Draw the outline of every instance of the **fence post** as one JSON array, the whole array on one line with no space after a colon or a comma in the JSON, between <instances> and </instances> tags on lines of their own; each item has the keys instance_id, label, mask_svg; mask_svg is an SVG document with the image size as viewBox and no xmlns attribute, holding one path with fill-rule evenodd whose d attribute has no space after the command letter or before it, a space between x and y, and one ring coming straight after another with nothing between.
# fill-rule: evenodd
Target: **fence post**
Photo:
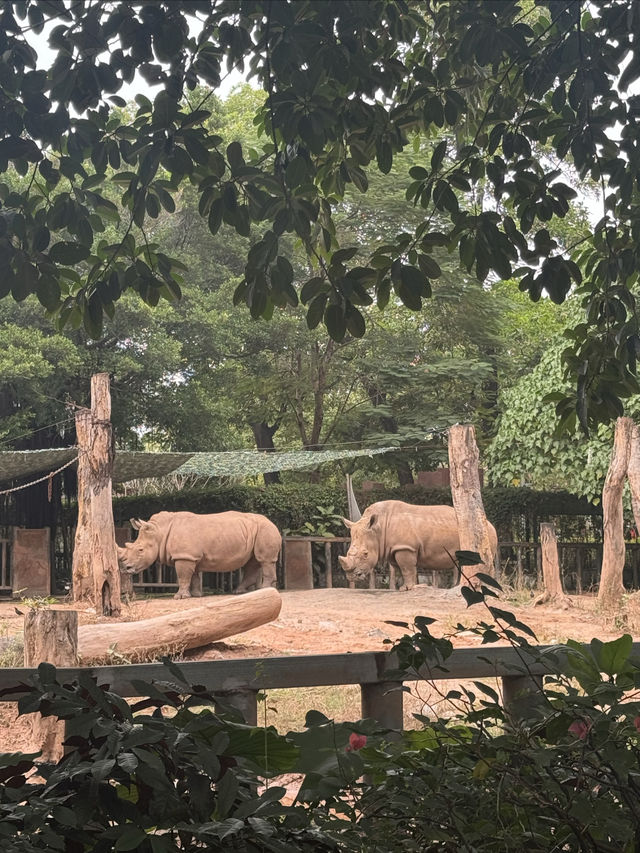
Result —
<instances>
[{"instance_id":1,"label":"fence post","mask_svg":"<svg viewBox=\"0 0 640 853\"><path fill-rule=\"evenodd\" d=\"M59 667L73 667L78 665L78 617L76 611L66 611L42 609L38 610L32 609L24 617L24 665L28 668L37 668L40 663L47 662ZM36 748L42 751L40 761L53 764L63 757L64 724L55 717L44 717L37 713L30 715L32 737Z\"/></svg>"},{"instance_id":2,"label":"fence post","mask_svg":"<svg viewBox=\"0 0 640 853\"><path fill-rule=\"evenodd\" d=\"M401 683L392 681L361 684L361 713L363 718L373 718L383 727L401 732L403 728L403 693L401 689Z\"/></svg>"},{"instance_id":3,"label":"fence post","mask_svg":"<svg viewBox=\"0 0 640 853\"><path fill-rule=\"evenodd\" d=\"M329 589L332 588L332 569L333 567L331 542L324 542L325 568L325 587Z\"/></svg>"},{"instance_id":4,"label":"fence post","mask_svg":"<svg viewBox=\"0 0 640 853\"><path fill-rule=\"evenodd\" d=\"M541 706L543 681L541 676L522 675L524 676L505 676L501 678L504 708L516 719L529 718L535 710Z\"/></svg>"},{"instance_id":5,"label":"fence post","mask_svg":"<svg viewBox=\"0 0 640 853\"><path fill-rule=\"evenodd\" d=\"M257 727L257 699L258 691L250 688L229 691L217 692L215 697L220 699L223 704L231 707L240 712L247 725Z\"/></svg>"}]
</instances>

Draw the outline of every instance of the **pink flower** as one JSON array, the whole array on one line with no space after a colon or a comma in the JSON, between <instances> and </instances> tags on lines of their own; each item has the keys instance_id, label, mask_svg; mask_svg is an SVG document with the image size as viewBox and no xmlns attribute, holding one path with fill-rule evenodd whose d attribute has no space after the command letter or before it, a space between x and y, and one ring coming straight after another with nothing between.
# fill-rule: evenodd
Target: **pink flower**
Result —
<instances>
[{"instance_id":1,"label":"pink flower","mask_svg":"<svg viewBox=\"0 0 640 853\"><path fill-rule=\"evenodd\" d=\"M640 731L640 716L636 716L633 722L634 725L637 730Z\"/></svg>"},{"instance_id":2,"label":"pink flower","mask_svg":"<svg viewBox=\"0 0 640 853\"><path fill-rule=\"evenodd\" d=\"M347 752L351 751L355 751L359 750L365 746L367 742L367 736L355 733L351 733L349 740L349 744L346 748Z\"/></svg>"},{"instance_id":3,"label":"pink flower","mask_svg":"<svg viewBox=\"0 0 640 853\"><path fill-rule=\"evenodd\" d=\"M568 727L568 731L575 735L580 739L583 740L586 738L591 726L592 725L581 720L576 720Z\"/></svg>"}]
</instances>

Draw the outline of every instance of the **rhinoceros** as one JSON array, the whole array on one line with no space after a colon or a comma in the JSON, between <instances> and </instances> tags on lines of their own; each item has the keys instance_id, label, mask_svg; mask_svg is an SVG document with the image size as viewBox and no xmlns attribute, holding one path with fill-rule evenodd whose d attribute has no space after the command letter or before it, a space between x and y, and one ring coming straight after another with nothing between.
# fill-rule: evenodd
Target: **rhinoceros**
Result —
<instances>
[{"instance_id":1,"label":"rhinoceros","mask_svg":"<svg viewBox=\"0 0 640 853\"><path fill-rule=\"evenodd\" d=\"M276 586L276 564L281 547L281 534L275 525L263 515L230 511L213 514L197 514L189 512L165 512L153 514L148 521L131 519L131 525L140 532L135 541L118 548L118 559L128 573L139 573L158 560L166 565L175 566L179 587L175 599L191 597L191 582L196 571L227 572L244 567L242 578L236 592L244 592L253 586L265 587Z\"/></svg>"},{"instance_id":2,"label":"rhinoceros","mask_svg":"<svg viewBox=\"0 0 640 853\"><path fill-rule=\"evenodd\" d=\"M402 572L404 583L403 589L411 589L417 584L417 570L442 570L454 568L452 557L460 548L456 513L453 507L445 505L421 506L409 504L401 501L390 500L375 503L368 507L358 522L342 519L350 530L351 542L347 555L338 558L350 582L367 577L372 573L379 562L387 562ZM491 545L494 555L497 547L497 536L494 526L489 523L489 533Z\"/></svg>"}]
</instances>

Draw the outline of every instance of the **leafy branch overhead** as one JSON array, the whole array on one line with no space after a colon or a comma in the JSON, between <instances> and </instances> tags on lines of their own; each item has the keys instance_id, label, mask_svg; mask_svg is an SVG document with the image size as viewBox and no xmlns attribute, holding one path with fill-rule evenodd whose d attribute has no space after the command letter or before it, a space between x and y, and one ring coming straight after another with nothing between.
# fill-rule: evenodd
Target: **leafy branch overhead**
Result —
<instances>
[{"instance_id":1,"label":"leafy branch overhead","mask_svg":"<svg viewBox=\"0 0 640 853\"><path fill-rule=\"evenodd\" d=\"M175 209L180 184L188 179L199 192L200 212L214 234L224 223L252 241L235 301L246 303L254 317L270 317L275 307L305 303L309 327L325 323L332 338L365 334L363 307L375 302L383 308L393 296L417 311L441 272L437 256L450 251L480 280L515 277L535 301L545 294L560 304L573 288L582 294L587 320L575 330L564 359L575 380L575 393L557 403L561 418L568 420L576 410L583 428L619 413L621 399L639 390L635 374L640 342L632 289L639 265L637 97L626 94L640 73L636 32L640 26L640 6L620 0L423 2L392 0L303 2L246 0L54 4L41 0L3 3L0 12L0 168L7 180L0 187L0 295L23 299L31 292L64 323L81 323L94 335L122 292L133 288L149 303L179 297L179 264L146 238L145 223ZM406 196L424 213L418 225L368 254L337 243L333 214L348 186L366 193L371 169L389 173L396 155L412 143L416 152ZM215 89L234 67L259 81L267 96L254 121L264 136L259 152L233 142L228 146L207 126L207 100L192 97L199 83ZM566 215L580 181L590 179L601 186L603 214L592 235L575 248L561 246L551 235L551 222ZM299 283L280 243L290 233L303 243L311 262L308 278ZM138 111L128 120L119 90L139 72L153 97L137 96ZM46 71L38 68L32 37L46 28L55 59ZM103 190L107 181L121 187L125 218Z\"/></svg>"}]
</instances>

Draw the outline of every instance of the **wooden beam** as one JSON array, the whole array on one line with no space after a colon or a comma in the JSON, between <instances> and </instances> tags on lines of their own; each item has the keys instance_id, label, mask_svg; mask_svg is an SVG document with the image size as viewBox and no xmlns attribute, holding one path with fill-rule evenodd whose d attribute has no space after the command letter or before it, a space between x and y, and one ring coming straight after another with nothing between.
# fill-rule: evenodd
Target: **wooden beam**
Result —
<instances>
[{"instance_id":1,"label":"wooden beam","mask_svg":"<svg viewBox=\"0 0 640 853\"><path fill-rule=\"evenodd\" d=\"M243 689L255 690L388 682L387 670L397 668L397 662L392 654L386 651L325 655L313 655L267 658L180 662L178 666L189 684L201 684L213 692ZM507 677L519 678L528 675L543 675L549 668L518 649L505 647L455 649L442 667L423 667L418 675L406 674L405 682L420 679L443 680ZM89 672L96 676L99 684L109 684L117 694L127 697L140 695L130 682L138 680L176 683L170 672L162 663L58 669L59 681L72 680L82 672ZM0 669L0 690L29 682L33 669ZM0 697L0 701L16 701L16 694L6 697ZM640 643L634 643L634 654L640 656ZM543 653L546 647L536 647L536 653Z\"/></svg>"}]
</instances>

